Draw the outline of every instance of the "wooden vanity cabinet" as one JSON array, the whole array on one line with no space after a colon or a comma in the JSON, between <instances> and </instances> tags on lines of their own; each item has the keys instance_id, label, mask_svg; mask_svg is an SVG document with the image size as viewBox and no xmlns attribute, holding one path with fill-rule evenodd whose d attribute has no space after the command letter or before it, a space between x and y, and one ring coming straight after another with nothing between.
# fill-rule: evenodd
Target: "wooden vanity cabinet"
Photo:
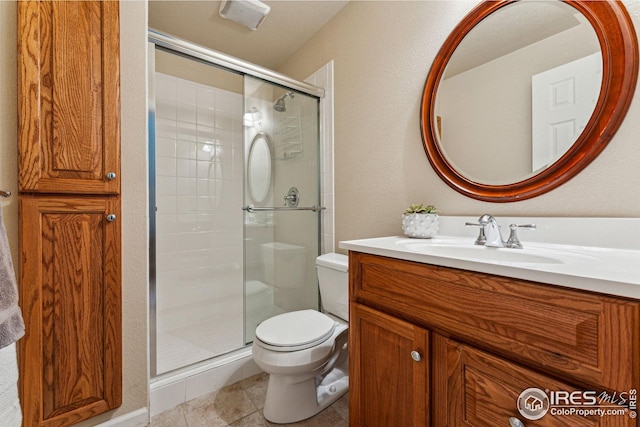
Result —
<instances>
[{"instance_id":1,"label":"wooden vanity cabinet","mask_svg":"<svg viewBox=\"0 0 640 427\"><path fill-rule=\"evenodd\" d=\"M402 390L382 400L370 383L363 387L363 378L369 375L408 376L406 367L412 360L408 341L389 359L390 350L369 336L365 353L363 334L374 334L382 328L362 328L360 314L366 312L367 318L376 317L381 326L401 322L408 331L412 326L426 333L428 350L422 358L428 360L427 389L423 395L428 400L426 417L433 427L480 427L509 426L508 417L519 417L528 426L636 426L636 420L626 416L590 418L546 415L538 421L523 420L516 407L518 397L525 389L533 387L549 390L589 390L625 393L640 385L640 305L637 301L532 282L354 252L350 252L349 260L351 321L350 326L350 401L352 426L377 425L362 420L363 407L385 406L389 412L401 407ZM370 373L377 365L361 366L363 359L386 360L385 373ZM385 413L388 421L378 425L408 425L396 422L395 414ZM404 384L415 394L413 377ZM397 414L398 419L407 419L405 414Z\"/></svg>"}]
</instances>

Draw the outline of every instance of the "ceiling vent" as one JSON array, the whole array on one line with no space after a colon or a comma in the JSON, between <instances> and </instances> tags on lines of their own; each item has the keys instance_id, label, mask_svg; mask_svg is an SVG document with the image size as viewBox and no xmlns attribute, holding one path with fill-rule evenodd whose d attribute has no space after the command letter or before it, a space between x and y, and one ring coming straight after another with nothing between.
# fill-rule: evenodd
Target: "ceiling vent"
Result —
<instances>
[{"instance_id":1,"label":"ceiling vent","mask_svg":"<svg viewBox=\"0 0 640 427\"><path fill-rule=\"evenodd\" d=\"M270 7L258 0L225 0L221 2L219 13L222 17L230 20L245 26L252 30L256 30L264 20L270 11Z\"/></svg>"}]
</instances>

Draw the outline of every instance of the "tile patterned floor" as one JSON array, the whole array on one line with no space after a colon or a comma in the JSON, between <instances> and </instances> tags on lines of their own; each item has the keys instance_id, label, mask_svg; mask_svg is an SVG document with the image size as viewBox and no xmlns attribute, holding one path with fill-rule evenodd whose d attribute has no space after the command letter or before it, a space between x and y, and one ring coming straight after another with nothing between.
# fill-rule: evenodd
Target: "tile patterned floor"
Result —
<instances>
[{"instance_id":1,"label":"tile patterned floor","mask_svg":"<svg viewBox=\"0 0 640 427\"><path fill-rule=\"evenodd\" d=\"M159 414L153 417L148 427L262 427L285 426L308 427L348 427L348 392L332 405L312 418L296 423L283 425L271 423L264 419L262 412L268 380L268 375L263 373L251 377L217 391L182 404L175 408Z\"/></svg>"}]
</instances>

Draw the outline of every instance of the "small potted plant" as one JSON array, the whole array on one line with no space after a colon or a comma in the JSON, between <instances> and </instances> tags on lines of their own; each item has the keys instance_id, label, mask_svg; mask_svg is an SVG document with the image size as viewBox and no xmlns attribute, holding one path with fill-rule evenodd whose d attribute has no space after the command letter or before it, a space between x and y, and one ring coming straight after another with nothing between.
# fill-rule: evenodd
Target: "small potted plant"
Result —
<instances>
[{"instance_id":1,"label":"small potted plant","mask_svg":"<svg viewBox=\"0 0 640 427\"><path fill-rule=\"evenodd\" d=\"M402 226L404 234L410 237L419 238L431 238L438 232L438 215L439 211L434 205L413 204L406 209L403 215Z\"/></svg>"}]
</instances>

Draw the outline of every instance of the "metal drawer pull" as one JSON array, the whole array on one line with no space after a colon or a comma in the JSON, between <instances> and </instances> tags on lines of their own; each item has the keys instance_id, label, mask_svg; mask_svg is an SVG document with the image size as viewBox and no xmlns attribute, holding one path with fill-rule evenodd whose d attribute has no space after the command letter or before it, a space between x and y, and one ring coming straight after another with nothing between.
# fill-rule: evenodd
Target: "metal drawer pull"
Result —
<instances>
[{"instance_id":1,"label":"metal drawer pull","mask_svg":"<svg viewBox=\"0 0 640 427\"><path fill-rule=\"evenodd\" d=\"M117 217L116 216L115 214L109 214L109 216L108 214L106 218L107 220L107 221L111 222L115 221Z\"/></svg>"},{"instance_id":2,"label":"metal drawer pull","mask_svg":"<svg viewBox=\"0 0 640 427\"><path fill-rule=\"evenodd\" d=\"M411 357L414 361L418 362L421 361L421 356L419 352L414 350L415 351L411 351Z\"/></svg>"},{"instance_id":3,"label":"metal drawer pull","mask_svg":"<svg viewBox=\"0 0 640 427\"><path fill-rule=\"evenodd\" d=\"M106 178L109 180L111 180L115 179L117 175L113 172L110 172L106 174Z\"/></svg>"},{"instance_id":4,"label":"metal drawer pull","mask_svg":"<svg viewBox=\"0 0 640 427\"><path fill-rule=\"evenodd\" d=\"M509 420L509 427L525 427L521 420L515 417L510 417Z\"/></svg>"}]
</instances>

